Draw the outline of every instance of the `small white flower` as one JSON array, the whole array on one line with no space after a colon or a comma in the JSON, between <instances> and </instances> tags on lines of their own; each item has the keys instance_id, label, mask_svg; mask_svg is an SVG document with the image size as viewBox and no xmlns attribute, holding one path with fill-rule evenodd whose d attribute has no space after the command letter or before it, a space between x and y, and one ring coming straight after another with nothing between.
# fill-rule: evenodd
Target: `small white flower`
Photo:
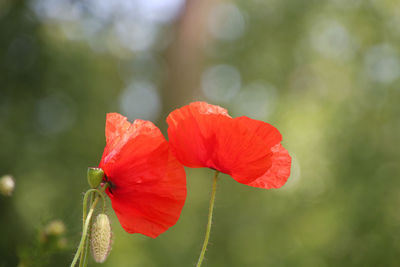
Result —
<instances>
[{"instance_id":1,"label":"small white flower","mask_svg":"<svg viewBox=\"0 0 400 267\"><path fill-rule=\"evenodd\" d=\"M11 196L14 190L15 186L15 182L12 176L8 175L5 175L0 178L0 194L4 195L5 196Z\"/></svg>"}]
</instances>

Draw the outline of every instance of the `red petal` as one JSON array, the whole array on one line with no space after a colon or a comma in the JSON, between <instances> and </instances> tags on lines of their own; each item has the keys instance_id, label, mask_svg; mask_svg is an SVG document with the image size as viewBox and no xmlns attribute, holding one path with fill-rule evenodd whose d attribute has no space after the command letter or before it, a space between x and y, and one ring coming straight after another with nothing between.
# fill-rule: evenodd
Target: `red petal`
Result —
<instances>
[{"instance_id":1,"label":"red petal","mask_svg":"<svg viewBox=\"0 0 400 267\"><path fill-rule=\"evenodd\" d=\"M220 107L208 104L204 102L195 102L174 111L168 116L167 121L169 126L168 131L169 141L173 151L180 162L186 166L191 167L211 167L206 164L212 156L214 150L213 148L215 141L215 126L221 124L225 124L230 117L225 109Z\"/></svg>"},{"instance_id":2,"label":"red petal","mask_svg":"<svg viewBox=\"0 0 400 267\"><path fill-rule=\"evenodd\" d=\"M183 167L171 153L168 144L157 127L149 121L136 120L132 125L123 116L116 114L107 115L106 132L107 145L104 151L100 166L113 186L107 193L112 201L112 205L123 228L130 233L140 233L154 238L175 224L179 217L186 198L186 179Z\"/></svg>"},{"instance_id":3,"label":"red petal","mask_svg":"<svg viewBox=\"0 0 400 267\"><path fill-rule=\"evenodd\" d=\"M279 188L285 184L290 175L291 162L291 158L288 152L281 144L278 144L272 148L273 155L272 156L272 165L270 169L263 175L252 182L247 184L250 186L268 189L273 188Z\"/></svg>"},{"instance_id":4,"label":"red petal","mask_svg":"<svg viewBox=\"0 0 400 267\"><path fill-rule=\"evenodd\" d=\"M223 150L225 153L219 153L220 161L227 162L225 163L231 171L226 173L231 175L235 180L241 183L249 183L266 172L272 166L272 147L281 142L282 137L278 130L270 124L243 116L238 118L232 119L234 122L234 126L231 130L231 133L223 132L227 135L226 137L222 136L221 141L222 143L225 139L226 146ZM231 135L231 142L227 141Z\"/></svg>"},{"instance_id":5,"label":"red petal","mask_svg":"<svg viewBox=\"0 0 400 267\"><path fill-rule=\"evenodd\" d=\"M244 117L233 119L227 114L226 110L219 107L202 102L195 102L172 112L167 118L169 139L173 152L181 163L189 167L208 167L229 174L236 180L242 183L249 183L266 172L272 165L271 157L272 155L271 148L281 141L281 136L277 129L267 123Z\"/></svg>"},{"instance_id":6,"label":"red petal","mask_svg":"<svg viewBox=\"0 0 400 267\"><path fill-rule=\"evenodd\" d=\"M102 162L107 162L116 152L120 151L121 147L123 147L130 135L129 130L132 124L127 121L127 118L117 113L108 113L106 119L105 136L106 134L106 146L102 158Z\"/></svg>"}]
</instances>

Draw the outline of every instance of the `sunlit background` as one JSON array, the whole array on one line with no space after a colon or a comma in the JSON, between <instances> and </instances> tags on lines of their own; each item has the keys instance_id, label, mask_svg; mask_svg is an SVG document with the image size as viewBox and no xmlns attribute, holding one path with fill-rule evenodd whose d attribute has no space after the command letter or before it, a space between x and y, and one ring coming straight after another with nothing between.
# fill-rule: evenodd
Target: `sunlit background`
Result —
<instances>
[{"instance_id":1,"label":"sunlit background","mask_svg":"<svg viewBox=\"0 0 400 267\"><path fill-rule=\"evenodd\" d=\"M169 112L192 101L203 100L226 107L232 116L244 115L271 123L281 131L284 145L293 157L292 173L287 184L279 190L264 190L244 186L223 174L218 190L213 230L204 266L297 266L398 266L400 250L400 2L396 0L239 0L235 1L197 0L0 0L0 176L7 174L14 176L16 185L12 197L0 196L0 266L69 266L80 237L81 229L82 193L87 190L86 171L88 166L97 166L105 144L104 125L106 112L120 112L132 121L137 118L154 121L166 134L165 119ZM176 225L156 239L126 233L121 227L113 211L109 208L114 234L113 250L103 266L194 266L201 248L204 233L213 171L206 169L187 169L188 197L180 219ZM89 266L99 266L92 261Z\"/></svg>"}]
</instances>

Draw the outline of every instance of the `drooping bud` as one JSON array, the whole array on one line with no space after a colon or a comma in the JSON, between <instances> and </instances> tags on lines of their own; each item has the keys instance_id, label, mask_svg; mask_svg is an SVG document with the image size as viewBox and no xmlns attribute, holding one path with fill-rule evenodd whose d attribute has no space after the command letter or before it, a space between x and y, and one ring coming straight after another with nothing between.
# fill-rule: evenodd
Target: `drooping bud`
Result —
<instances>
[{"instance_id":1,"label":"drooping bud","mask_svg":"<svg viewBox=\"0 0 400 267\"><path fill-rule=\"evenodd\" d=\"M104 171L100 168L93 167L89 167L87 172L87 176L88 182L92 189L93 188L97 188L100 184L104 177Z\"/></svg>"},{"instance_id":2,"label":"drooping bud","mask_svg":"<svg viewBox=\"0 0 400 267\"><path fill-rule=\"evenodd\" d=\"M5 196L11 196L14 190L15 186L15 182L11 175L5 175L0 178L0 194L1 194Z\"/></svg>"},{"instance_id":3,"label":"drooping bud","mask_svg":"<svg viewBox=\"0 0 400 267\"><path fill-rule=\"evenodd\" d=\"M91 237L91 251L93 257L96 262L101 263L105 261L110 252L112 243L112 234L110 222L108 217L105 213L97 215L96 220L92 226Z\"/></svg>"}]
</instances>

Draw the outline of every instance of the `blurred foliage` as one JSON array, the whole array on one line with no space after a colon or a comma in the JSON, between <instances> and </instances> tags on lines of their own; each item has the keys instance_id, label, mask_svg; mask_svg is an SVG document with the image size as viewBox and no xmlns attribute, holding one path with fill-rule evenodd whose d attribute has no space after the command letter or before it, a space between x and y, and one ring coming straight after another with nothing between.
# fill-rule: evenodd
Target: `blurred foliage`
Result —
<instances>
[{"instance_id":1,"label":"blurred foliage","mask_svg":"<svg viewBox=\"0 0 400 267\"><path fill-rule=\"evenodd\" d=\"M33 266L53 266L58 264L59 258L62 252L65 252L65 250L69 249L67 240L64 236L65 230L65 226L63 222L59 220L54 220L45 225L40 229L38 231L37 237L20 248L18 252L19 260L18 267Z\"/></svg>"},{"instance_id":2,"label":"blurred foliage","mask_svg":"<svg viewBox=\"0 0 400 267\"><path fill-rule=\"evenodd\" d=\"M1 221L0 266L47 266L34 254L42 249L40 233L45 232L48 221L61 219L66 228L64 248L48 255L48 266L68 266L80 237L82 193L87 189L86 176L87 166L97 166L104 146L104 119L107 112L120 112L132 119L152 119L166 133L165 118L171 110L195 100L204 100L226 107L233 116L245 115L272 123L282 132L284 145L293 157L292 176L282 189L268 191L244 186L223 174L218 190L213 231L204 266L397 266L400 247L400 178L400 78L400 3L395 0L303 0L288 1L266 0L208 1L150 0L87 1L67 0L1 0L0 8L0 175L11 174L17 183L12 197L0 197ZM130 235L123 231L110 207L109 212L114 233L113 250L103 266L193 266L197 259L204 236L212 170L188 168L188 199L178 224L155 240L139 235Z\"/></svg>"}]
</instances>

